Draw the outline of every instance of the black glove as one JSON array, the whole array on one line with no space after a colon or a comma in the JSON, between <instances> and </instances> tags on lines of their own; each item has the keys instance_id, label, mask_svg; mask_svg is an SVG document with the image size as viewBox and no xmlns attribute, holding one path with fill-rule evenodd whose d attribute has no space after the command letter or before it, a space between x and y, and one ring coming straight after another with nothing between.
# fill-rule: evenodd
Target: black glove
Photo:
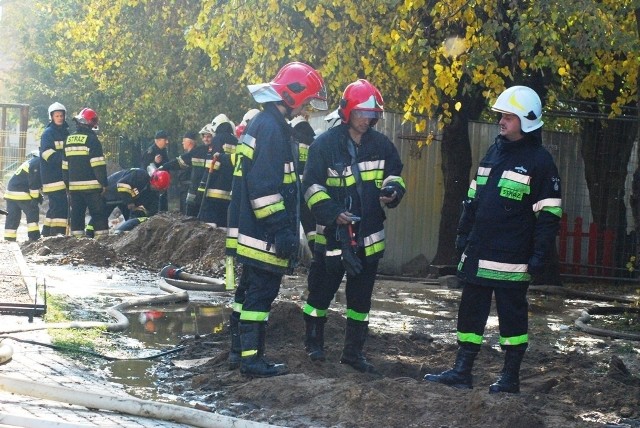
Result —
<instances>
[{"instance_id":1,"label":"black glove","mask_svg":"<svg viewBox=\"0 0 640 428\"><path fill-rule=\"evenodd\" d=\"M455 248L458 253L459 257L461 257L466 247L468 240L468 235L464 234L460 234L456 236L455 244Z\"/></svg>"},{"instance_id":2,"label":"black glove","mask_svg":"<svg viewBox=\"0 0 640 428\"><path fill-rule=\"evenodd\" d=\"M298 250L299 240L290 229L285 228L276 232L274 237L276 254L279 258L283 258L287 259L296 254Z\"/></svg>"},{"instance_id":3,"label":"black glove","mask_svg":"<svg viewBox=\"0 0 640 428\"><path fill-rule=\"evenodd\" d=\"M395 189L393 186L385 186L380 189L380 195L384 197L390 197L394 195Z\"/></svg>"},{"instance_id":4,"label":"black glove","mask_svg":"<svg viewBox=\"0 0 640 428\"><path fill-rule=\"evenodd\" d=\"M529 260L528 265L528 273L534 276L540 275L540 274L544 273L545 268L545 264L543 258L535 253Z\"/></svg>"},{"instance_id":5,"label":"black glove","mask_svg":"<svg viewBox=\"0 0 640 428\"><path fill-rule=\"evenodd\" d=\"M348 276L357 276L362 272L363 268L362 262L352 247L343 243L342 254L342 263L345 270Z\"/></svg>"}]
</instances>

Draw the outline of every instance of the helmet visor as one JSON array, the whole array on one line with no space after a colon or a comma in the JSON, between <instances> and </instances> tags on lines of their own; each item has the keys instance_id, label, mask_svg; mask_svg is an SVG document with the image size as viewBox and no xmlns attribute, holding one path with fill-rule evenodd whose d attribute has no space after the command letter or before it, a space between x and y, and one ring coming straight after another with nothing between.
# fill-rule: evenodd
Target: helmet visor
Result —
<instances>
[{"instance_id":1,"label":"helmet visor","mask_svg":"<svg viewBox=\"0 0 640 428\"><path fill-rule=\"evenodd\" d=\"M383 118L383 112L381 111L365 110L353 110L350 115L354 118L360 118L379 119Z\"/></svg>"}]
</instances>

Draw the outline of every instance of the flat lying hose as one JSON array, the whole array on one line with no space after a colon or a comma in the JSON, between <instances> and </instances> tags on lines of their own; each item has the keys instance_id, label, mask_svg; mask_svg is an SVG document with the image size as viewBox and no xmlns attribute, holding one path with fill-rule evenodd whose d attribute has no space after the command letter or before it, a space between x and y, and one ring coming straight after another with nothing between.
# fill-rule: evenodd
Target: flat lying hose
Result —
<instances>
[{"instance_id":1,"label":"flat lying hose","mask_svg":"<svg viewBox=\"0 0 640 428\"><path fill-rule=\"evenodd\" d=\"M47 385L37 382L19 379L4 375L0 377L0 389L12 393L76 405L92 409L101 409L160 420L171 421L196 427L268 428L275 426L263 423L251 421L176 405L152 401L143 400L132 397L115 396L103 393L95 393L87 391L80 392L74 389L59 386Z\"/></svg>"},{"instance_id":2,"label":"flat lying hose","mask_svg":"<svg viewBox=\"0 0 640 428\"><path fill-rule=\"evenodd\" d=\"M594 307L587 310L583 310L580 317L575 322L576 327L580 330L593 335L623 339L640 341L640 334L616 331L598 328L587 325L590 321L592 315L607 315L627 313L627 312L640 313L640 308L620 307Z\"/></svg>"}]
</instances>

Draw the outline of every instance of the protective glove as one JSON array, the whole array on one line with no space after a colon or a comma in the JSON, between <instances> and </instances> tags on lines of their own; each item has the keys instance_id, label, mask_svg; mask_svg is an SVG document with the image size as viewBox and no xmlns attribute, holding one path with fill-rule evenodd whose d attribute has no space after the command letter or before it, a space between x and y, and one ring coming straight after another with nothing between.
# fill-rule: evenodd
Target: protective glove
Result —
<instances>
[{"instance_id":1,"label":"protective glove","mask_svg":"<svg viewBox=\"0 0 640 428\"><path fill-rule=\"evenodd\" d=\"M385 186L380 189L380 196L387 197L391 197L395 191L395 188L392 186Z\"/></svg>"},{"instance_id":2,"label":"protective glove","mask_svg":"<svg viewBox=\"0 0 640 428\"><path fill-rule=\"evenodd\" d=\"M456 236L455 244L455 248L459 256L460 257L461 257L467 245L468 239L468 235L464 234L460 234Z\"/></svg>"},{"instance_id":3,"label":"protective glove","mask_svg":"<svg viewBox=\"0 0 640 428\"><path fill-rule=\"evenodd\" d=\"M276 232L274 237L276 254L279 258L287 259L296 254L298 250L299 240L291 230L287 228L283 228Z\"/></svg>"},{"instance_id":4,"label":"protective glove","mask_svg":"<svg viewBox=\"0 0 640 428\"><path fill-rule=\"evenodd\" d=\"M342 251L342 264L348 276L357 276L362 272L363 268L362 262L352 247L347 243L346 246L343 242Z\"/></svg>"},{"instance_id":5,"label":"protective glove","mask_svg":"<svg viewBox=\"0 0 640 428\"><path fill-rule=\"evenodd\" d=\"M187 193L185 201L187 205L194 205L196 200L196 195L192 193L188 192L190 193Z\"/></svg>"},{"instance_id":6,"label":"protective glove","mask_svg":"<svg viewBox=\"0 0 640 428\"><path fill-rule=\"evenodd\" d=\"M531 275L536 276L544 273L545 268L545 264L543 258L535 253L529 260L528 265L528 273Z\"/></svg>"}]
</instances>

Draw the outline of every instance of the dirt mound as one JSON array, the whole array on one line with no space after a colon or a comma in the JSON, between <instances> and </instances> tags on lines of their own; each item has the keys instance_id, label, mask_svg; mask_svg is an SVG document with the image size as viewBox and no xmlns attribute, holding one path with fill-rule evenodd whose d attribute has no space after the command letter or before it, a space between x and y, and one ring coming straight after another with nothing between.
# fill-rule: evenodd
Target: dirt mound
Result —
<instances>
[{"instance_id":1,"label":"dirt mound","mask_svg":"<svg viewBox=\"0 0 640 428\"><path fill-rule=\"evenodd\" d=\"M339 362L344 336L345 319L340 313L330 311L326 328L327 362L311 363L303 348L304 324L299 304L279 300L272 309L267 334L267 354L270 359L288 364L291 373L279 377L264 379L243 377L238 370L229 371L226 362L228 354L228 332L186 339L181 343L187 347L175 360L211 358L206 364L188 369L168 366L159 374L164 381L161 387L172 393L187 390L206 399L218 411L237 416L284 426L395 427L424 427L439 426L462 427L595 427L615 417L640 417L640 389L637 378L624 369L619 360L610 363L576 352L565 354L542 348L530 349L522 366L522 394L488 394L488 385L496 379L502 367L503 353L485 345L477 360L474 374L475 390L459 390L421 380L425 373L448 369L455 357L456 345L432 342L426 325L398 334L371 332L365 348L369 360L374 364L381 375L361 374Z\"/></svg>"},{"instance_id":2,"label":"dirt mound","mask_svg":"<svg viewBox=\"0 0 640 428\"><path fill-rule=\"evenodd\" d=\"M132 266L158 270L169 263L183 268L190 273L219 277L224 274L225 243L226 232L192 218L173 213L163 213L152 217L132 230L118 235L112 235L99 239L79 238L64 236L45 238L35 242L27 242L22 245L22 251L25 256L37 255L41 258L40 262L53 262L61 264L89 264L97 266Z\"/></svg>"},{"instance_id":3,"label":"dirt mound","mask_svg":"<svg viewBox=\"0 0 640 428\"><path fill-rule=\"evenodd\" d=\"M220 276L224 271L226 230L214 228L207 224L192 218L172 213L164 213L152 217L131 231L118 236L112 236L110 246L119 254L124 254L137 260L152 269L159 269L169 263L181 267L190 272L216 276Z\"/></svg>"}]
</instances>

